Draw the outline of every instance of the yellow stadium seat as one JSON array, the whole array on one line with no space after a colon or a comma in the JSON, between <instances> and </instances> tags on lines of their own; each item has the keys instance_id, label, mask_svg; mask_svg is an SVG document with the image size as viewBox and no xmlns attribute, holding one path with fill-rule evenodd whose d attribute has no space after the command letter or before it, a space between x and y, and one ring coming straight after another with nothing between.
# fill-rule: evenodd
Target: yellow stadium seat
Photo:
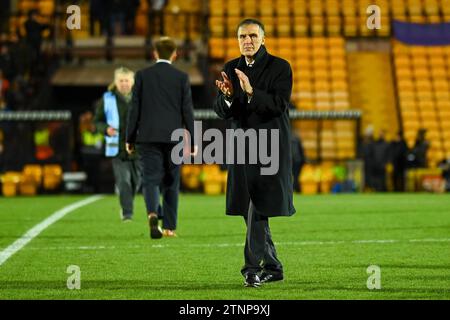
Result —
<instances>
[{"instance_id":1,"label":"yellow stadium seat","mask_svg":"<svg viewBox=\"0 0 450 320\"><path fill-rule=\"evenodd\" d=\"M401 79L403 80L399 80L397 84L398 89L402 91L410 91L414 90L414 85L412 81L407 79Z\"/></svg>"},{"instance_id":2,"label":"yellow stadium seat","mask_svg":"<svg viewBox=\"0 0 450 320\"><path fill-rule=\"evenodd\" d=\"M17 195L19 185L21 182L23 178L22 179L22 174L19 172L8 171L1 177L2 185L2 194L6 197L12 197Z\"/></svg>"},{"instance_id":3,"label":"yellow stadium seat","mask_svg":"<svg viewBox=\"0 0 450 320\"><path fill-rule=\"evenodd\" d=\"M228 0L226 7L226 9L228 16L241 16L241 5L242 1L238 0Z\"/></svg>"},{"instance_id":4,"label":"yellow stadium seat","mask_svg":"<svg viewBox=\"0 0 450 320\"><path fill-rule=\"evenodd\" d=\"M212 37L223 37L225 34L225 29L224 20L222 16L217 16L219 17L210 17L209 22L209 28L211 32Z\"/></svg>"},{"instance_id":5,"label":"yellow stadium seat","mask_svg":"<svg viewBox=\"0 0 450 320\"><path fill-rule=\"evenodd\" d=\"M312 54L314 58L327 58L328 54L328 50L324 47L315 46L317 47L313 47Z\"/></svg>"},{"instance_id":6,"label":"yellow stadium seat","mask_svg":"<svg viewBox=\"0 0 450 320\"><path fill-rule=\"evenodd\" d=\"M331 75L333 79L340 79L345 80L347 77L347 72L345 70L341 69L332 69L331 71Z\"/></svg>"},{"instance_id":7,"label":"yellow stadium seat","mask_svg":"<svg viewBox=\"0 0 450 320\"><path fill-rule=\"evenodd\" d=\"M441 110L450 110L450 101L448 100L444 100L444 99L442 100L436 100L436 104L438 109Z\"/></svg>"},{"instance_id":8,"label":"yellow stadium seat","mask_svg":"<svg viewBox=\"0 0 450 320\"><path fill-rule=\"evenodd\" d=\"M40 186L42 182L43 171L41 166L39 165L35 165L31 164L29 165L25 165L23 171L23 179L31 182L37 186Z\"/></svg>"},{"instance_id":9,"label":"yellow stadium seat","mask_svg":"<svg viewBox=\"0 0 450 320\"><path fill-rule=\"evenodd\" d=\"M263 18L268 17L273 17L274 15L274 4L272 0L261 0L259 5L260 13Z\"/></svg>"},{"instance_id":10,"label":"yellow stadium seat","mask_svg":"<svg viewBox=\"0 0 450 320\"><path fill-rule=\"evenodd\" d=\"M437 101L444 100L449 101L450 99L450 92L446 91L436 91L434 94Z\"/></svg>"},{"instance_id":11,"label":"yellow stadium seat","mask_svg":"<svg viewBox=\"0 0 450 320\"><path fill-rule=\"evenodd\" d=\"M355 17L353 16L345 16L344 19L344 34L351 37L357 35L357 21Z\"/></svg>"},{"instance_id":12,"label":"yellow stadium seat","mask_svg":"<svg viewBox=\"0 0 450 320\"><path fill-rule=\"evenodd\" d=\"M406 101L400 100L400 107L402 112L406 112L410 111L413 112L417 112L417 109L418 107L415 101Z\"/></svg>"},{"instance_id":13,"label":"yellow stadium seat","mask_svg":"<svg viewBox=\"0 0 450 320\"><path fill-rule=\"evenodd\" d=\"M245 17L253 17L257 15L258 8L258 4L256 0L251 0L247 1L242 1L243 3L243 13Z\"/></svg>"},{"instance_id":14,"label":"yellow stadium seat","mask_svg":"<svg viewBox=\"0 0 450 320\"><path fill-rule=\"evenodd\" d=\"M291 13L292 8L291 7L291 1L289 0L274 0L275 11L276 11L277 16L289 16Z\"/></svg>"},{"instance_id":15,"label":"yellow stadium seat","mask_svg":"<svg viewBox=\"0 0 450 320\"><path fill-rule=\"evenodd\" d=\"M348 91L348 86L347 81L337 80L333 80L331 85L334 91Z\"/></svg>"},{"instance_id":16,"label":"yellow stadium seat","mask_svg":"<svg viewBox=\"0 0 450 320\"><path fill-rule=\"evenodd\" d=\"M418 106L422 113L431 113L435 114L435 105L434 101L430 99L431 100L426 100L418 101Z\"/></svg>"},{"instance_id":17,"label":"yellow stadium seat","mask_svg":"<svg viewBox=\"0 0 450 320\"><path fill-rule=\"evenodd\" d=\"M416 78L415 85L418 91L430 91L432 88L432 84L430 80L425 77L425 75L428 75L428 72L425 68L423 71L423 77L417 77L418 71L416 74ZM420 71L422 70L417 70Z\"/></svg>"},{"instance_id":18,"label":"yellow stadium seat","mask_svg":"<svg viewBox=\"0 0 450 320\"><path fill-rule=\"evenodd\" d=\"M309 4L309 11L311 16L321 17L323 15L324 9L321 1L310 1Z\"/></svg>"},{"instance_id":19,"label":"yellow stadium seat","mask_svg":"<svg viewBox=\"0 0 450 320\"><path fill-rule=\"evenodd\" d=\"M445 79L432 79L433 81L433 86L436 92L437 91L448 91L449 89L449 82Z\"/></svg>"},{"instance_id":20,"label":"yellow stadium seat","mask_svg":"<svg viewBox=\"0 0 450 320\"><path fill-rule=\"evenodd\" d=\"M399 56L395 57L395 64L396 68L410 68L410 61L409 57L405 56Z\"/></svg>"},{"instance_id":21,"label":"yellow stadium seat","mask_svg":"<svg viewBox=\"0 0 450 320\"><path fill-rule=\"evenodd\" d=\"M444 65L440 66L442 67L436 68L432 68L431 71L431 77L434 79L446 79L448 75L448 70L447 72Z\"/></svg>"},{"instance_id":22,"label":"yellow stadium seat","mask_svg":"<svg viewBox=\"0 0 450 320\"><path fill-rule=\"evenodd\" d=\"M309 20L307 17L301 16L294 16L294 20L293 31L295 36L297 37L301 36L305 36L308 34L309 28Z\"/></svg>"},{"instance_id":23,"label":"yellow stadium seat","mask_svg":"<svg viewBox=\"0 0 450 320\"><path fill-rule=\"evenodd\" d=\"M327 19L326 23L327 27L327 31L329 36L333 36L340 35L341 33L341 18L338 16L328 16Z\"/></svg>"},{"instance_id":24,"label":"yellow stadium seat","mask_svg":"<svg viewBox=\"0 0 450 320\"><path fill-rule=\"evenodd\" d=\"M423 56L412 56L412 58L411 62L412 66L416 69L417 68L421 69L429 67L428 66L428 59Z\"/></svg>"},{"instance_id":25,"label":"yellow stadium seat","mask_svg":"<svg viewBox=\"0 0 450 320\"><path fill-rule=\"evenodd\" d=\"M220 0L210 0L209 3L209 12L211 15L212 16L223 16L225 11L224 3L225 3L224 1ZM146 3L146 1L141 1L141 3Z\"/></svg>"},{"instance_id":26,"label":"yellow stadium seat","mask_svg":"<svg viewBox=\"0 0 450 320\"><path fill-rule=\"evenodd\" d=\"M277 21L276 26L277 24L277 34L279 37L283 37L290 36L291 32L291 24L292 26L291 20L289 16L281 16L277 17Z\"/></svg>"},{"instance_id":27,"label":"yellow stadium seat","mask_svg":"<svg viewBox=\"0 0 450 320\"><path fill-rule=\"evenodd\" d=\"M330 89L330 83L328 81L319 79L319 80L314 81L314 87L316 91L329 91Z\"/></svg>"},{"instance_id":28,"label":"yellow stadium seat","mask_svg":"<svg viewBox=\"0 0 450 320\"><path fill-rule=\"evenodd\" d=\"M225 43L224 39L220 38L211 38L209 41L209 55L211 58L220 59L224 59L225 57L226 52Z\"/></svg>"},{"instance_id":29,"label":"yellow stadium seat","mask_svg":"<svg viewBox=\"0 0 450 320\"><path fill-rule=\"evenodd\" d=\"M420 79L429 78L430 73L428 68L424 67L421 67L417 66L413 69L413 73L416 79Z\"/></svg>"},{"instance_id":30,"label":"yellow stadium seat","mask_svg":"<svg viewBox=\"0 0 450 320\"><path fill-rule=\"evenodd\" d=\"M325 34L325 22L323 17L321 16L313 16L311 19L311 32L313 36L321 36Z\"/></svg>"}]
</instances>

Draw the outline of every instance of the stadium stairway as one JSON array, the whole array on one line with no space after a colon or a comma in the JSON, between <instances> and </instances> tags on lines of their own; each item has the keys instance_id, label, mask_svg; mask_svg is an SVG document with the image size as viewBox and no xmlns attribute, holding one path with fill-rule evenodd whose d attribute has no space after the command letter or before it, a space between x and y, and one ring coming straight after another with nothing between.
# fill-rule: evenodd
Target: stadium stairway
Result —
<instances>
[{"instance_id":1,"label":"stadium stairway","mask_svg":"<svg viewBox=\"0 0 450 320\"><path fill-rule=\"evenodd\" d=\"M368 127L367 126L372 125L376 134L382 130L385 130L388 139L394 138L399 127L397 114L391 58L389 53L372 51L348 52L349 82L351 105L358 106L363 112L361 131Z\"/></svg>"}]
</instances>

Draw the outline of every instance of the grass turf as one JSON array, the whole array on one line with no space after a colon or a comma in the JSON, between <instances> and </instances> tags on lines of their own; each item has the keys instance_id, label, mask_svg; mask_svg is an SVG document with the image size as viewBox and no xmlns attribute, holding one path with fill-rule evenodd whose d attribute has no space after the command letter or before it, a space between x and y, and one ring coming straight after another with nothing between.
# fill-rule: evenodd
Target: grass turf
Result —
<instances>
[{"instance_id":1,"label":"grass turf","mask_svg":"<svg viewBox=\"0 0 450 320\"><path fill-rule=\"evenodd\" d=\"M0 267L0 299L450 299L450 196L423 194L351 195L295 196L295 205L298 212L294 217L270 219L271 227L278 254L285 267L285 282L267 284L257 289L244 288L240 270L243 263L243 245L245 230L242 218L224 216L224 197L211 197L199 195L181 195L178 238L155 240L149 239L142 196L135 199L136 212L133 222L123 224L119 219L118 199L112 195L70 213L44 231ZM78 196L44 196L33 198L0 198L0 252L29 229L57 210L82 198ZM68 290L65 284L69 275L65 272L69 265L78 265L81 270L81 290ZM381 269L381 290L368 290L366 284L368 276L366 270L369 265L378 265Z\"/></svg>"}]
</instances>

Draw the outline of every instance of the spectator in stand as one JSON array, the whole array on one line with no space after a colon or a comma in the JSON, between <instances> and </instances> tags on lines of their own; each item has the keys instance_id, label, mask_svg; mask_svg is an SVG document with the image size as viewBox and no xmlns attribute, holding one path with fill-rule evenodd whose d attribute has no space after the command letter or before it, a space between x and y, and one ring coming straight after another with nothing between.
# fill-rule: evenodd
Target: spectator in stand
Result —
<instances>
[{"instance_id":1,"label":"spectator in stand","mask_svg":"<svg viewBox=\"0 0 450 320\"><path fill-rule=\"evenodd\" d=\"M167 0L147 0L149 9L148 10L148 19L149 31L149 35L156 35L154 34L163 35L164 33L164 8L167 4Z\"/></svg>"},{"instance_id":2,"label":"spectator in stand","mask_svg":"<svg viewBox=\"0 0 450 320\"><path fill-rule=\"evenodd\" d=\"M140 5L140 0L129 0L131 1L127 1L127 4L125 8L125 34L128 35L133 35L135 32L135 20L137 11Z\"/></svg>"},{"instance_id":3,"label":"spectator in stand","mask_svg":"<svg viewBox=\"0 0 450 320\"><path fill-rule=\"evenodd\" d=\"M10 14L11 14L11 0L0 0L0 9L1 7L0 14L0 34L4 32L7 32Z\"/></svg>"},{"instance_id":4,"label":"spectator in stand","mask_svg":"<svg viewBox=\"0 0 450 320\"><path fill-rule=\"evenodd\" d=\"M12 65L12 58L10 52L10 45L9 41L5 41L0 47L0 68L3 72L5 77L6 78L11 81L14 77L14 75Z\"/></svg>"},{"instance_id":5,"label":"spectator in stand","mask_svg":"<svg viewBox=\"0 0 450 320\"><path fill-rule=\"evenodd\" d=\"M34 67L40 62L41 58L42 34L43 31L50 28L50 26L46 24L41 24L38 20L39 15L38 11L33 9L28 12L28 18L25 22L26 38L27 43L31 51L32 61L32 66Z\"/></svg>"},{"instance_id":6,"label":"spectator in stand","mask_svg":"<svg viewBox=\"0 0 450 320\"><path fill-rule=\"evenodd\" d=\"M0 99L6 100L7 95L10 87L10 84L8 80L5 76L2 69L0 69Z\"/></svg>"},{"instance_id":7,"label":"spectator in stand","mask_svg":"<svg viewBox=\"0 0 450 320\"><path fill-rule=\"evenodd\" d=\"M104 0L90 0L89 5L90 5L89 10L89 15L90 13L89 20L90 35L93 36L99 35L96 31L96 24L98 24L100 33L104 30L105 26L105 21L103 17L104 14L103 5Z\"/></svg>"},{"instance_id":8,"label":"spectator in stand","mask_svg":"<svg viewBox=\"0 0 450 320\"><path fill-rule=\"evenodd\" d=\"M125 34L125 16L124 12L128 11L128 5L129 7L128 1L124 0L111 0L110 9L110 35L112 36Z\"/></svg>"},{"instance_id":9,"label":"spectator in stand","mask_svg":"<svg viewBox=\"0 0 450 320\"><path fill-rule=\"evenodd\" d=\"M19 32L11 34L10 39L9 54L11 58L11 72L13 76L11 80L17 76L26 77L29 75L32 62L32 55L30 51L25 38L21 36Z\"/></svg>"}]
</instances>

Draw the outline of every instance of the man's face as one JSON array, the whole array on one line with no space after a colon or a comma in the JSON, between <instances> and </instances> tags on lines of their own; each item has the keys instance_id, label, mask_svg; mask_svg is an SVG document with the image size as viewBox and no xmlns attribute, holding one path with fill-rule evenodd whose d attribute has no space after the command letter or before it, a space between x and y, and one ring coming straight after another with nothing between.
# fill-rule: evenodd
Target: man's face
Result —
<instances>
[{"instance_id":1,"label":"man's face","mask_svg":"<svg viewBox=\"0 0 450 320\"><path fill-rule=\"evenodd\" d=\"M122 75L118 75L115 81L115 84L119 92L123 95L128 95L131 91L133 84L134 81L132 75L124 74L120 74Z\"/></svg>"},{"instance_id":2,"label":"man's face","mask_svg":"<svg viewBox=\"0 0 450 320\"><path fill-rule=\"evenodd\" d=\"M247 25L244 25L239 28L238 33L238 37L240 50L241 54L247 57L253 57L259 49L264 42L264 37L260 28L257 24L251 24Z\"/></svg>"}]
</instances>

